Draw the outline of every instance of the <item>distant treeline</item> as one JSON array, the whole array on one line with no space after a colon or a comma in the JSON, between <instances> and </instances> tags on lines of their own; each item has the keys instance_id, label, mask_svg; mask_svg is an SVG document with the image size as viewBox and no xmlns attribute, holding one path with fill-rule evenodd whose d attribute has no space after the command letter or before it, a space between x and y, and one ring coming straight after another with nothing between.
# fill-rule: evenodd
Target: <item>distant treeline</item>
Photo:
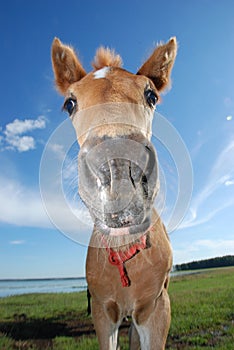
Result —
<instances>
[{"instance_id":1,"label":"distant treeline","mask_svg":"<svg viewBox=\"0 0 234 350\"><path fill-rule=\"evenodd\" d=\"M234 256L232 255L226 255L228 256L219 257L203 260L180 264L174 266L174 267L176 271L189 270L201 269L208 268L224 267L229 266L234 266Z\"/></svg>"}]
</instances>

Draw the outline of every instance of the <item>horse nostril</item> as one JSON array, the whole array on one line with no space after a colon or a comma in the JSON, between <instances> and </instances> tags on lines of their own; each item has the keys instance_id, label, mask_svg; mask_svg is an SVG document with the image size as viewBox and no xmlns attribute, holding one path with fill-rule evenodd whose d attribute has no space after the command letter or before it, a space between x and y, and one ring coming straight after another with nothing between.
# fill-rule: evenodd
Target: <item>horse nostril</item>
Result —
<instances>
[{"instance_id":1,"label":"horse nostril","mask_svg":"<svg viewBox=\"0 0 234 350\"><path fill-rule=\"evenodd\" d=\"M145 174L142 176L141 183L143 191L143 194L145 198L148 198L148 185L147 176L146 178Z\"/></svg>"},{"instance_id":2,"label":"horse nostril","mask_svg":"<svg viewBox=\"0 0 234 350\"><path fill-rule=\"evenodd\" d=\"M136 188L134 178L134 176L132 176L131 166L130 168L129 166L129 177L131 181L134 188Z\"/></svg>"},{"instance_id":3,"label":"horse nostril","mask_svg":"<svg viewBox=\"0 0 234 350\"><path fill-rule=\"evenodd\" d=\"M131 167L129 169L129 176L133 186L136 190L137 184L138 183L140 183L143 190L144 199L148 197L148 184L147 177L143 171L140 167L133 163L131 163Z\"/></svg>"},{"instance_id":4,"label":"horse nostril","mask_svg":"<svg viewBox=\"0 0 234 350\"><path fill-rule=\"evenodd\" d=\"M129 177L135 189L136 187L136 182L137 184L140 180L142 176L143 172L143 170L137 165L133 162L131 162L129 169Z\"/></svg>"}]
</instances>

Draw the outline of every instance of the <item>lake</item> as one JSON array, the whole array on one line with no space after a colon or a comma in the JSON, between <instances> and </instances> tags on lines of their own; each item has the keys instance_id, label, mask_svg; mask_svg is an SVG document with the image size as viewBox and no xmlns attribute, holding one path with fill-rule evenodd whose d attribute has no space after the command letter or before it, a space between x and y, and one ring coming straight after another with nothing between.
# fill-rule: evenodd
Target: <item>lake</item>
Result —
<instances>
[{"instance_id":1,"label":"lake","mask_svg":"<svg viewBox=\"0 0 234 350\"><path fill-rule=\"evenodd\" d=\"M63 279L39 279L17 280L0 280L0 297L4 297L12 295L16 295L32 293L59 293L78 292L87 289L87 283L85 278L65 278Z\"/></svg>"},{"instance_id":2,"label":"lake","mask_svg":"<svg viewBox=\"0 0 234 350\"><path fill-rule=\"evenodd\" d=\"M44 279L6 280L0 280L0 297L4 297L12 295L16 295L32 293L60 293L77 292L81 291L86 290L87 286L86 280L83 276L79 278L66 278ZM189 274L198 273L202 271L201 269L199 272L195 270L196 271L185 271L171 272L171 277Z\"/></svg>"}]
</instances>

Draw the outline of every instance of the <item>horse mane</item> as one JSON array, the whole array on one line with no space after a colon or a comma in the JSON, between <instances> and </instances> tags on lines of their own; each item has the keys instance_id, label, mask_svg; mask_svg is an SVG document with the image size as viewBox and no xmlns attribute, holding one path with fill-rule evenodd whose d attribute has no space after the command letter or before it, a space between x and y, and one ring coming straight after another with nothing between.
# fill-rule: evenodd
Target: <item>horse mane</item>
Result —
<instances>
[{"instance_id":1,"label":"horse mane","mask_svg":"<svg viewBox=\"0 0 234 350\"><path fill-rule=\"evenodd\" d=\"M96 54L92 63L94 70L98 70L104 67L111 67L109 66L116 67L121 67L122 65L122 59L120 55L116 54L114 50L109 48L101 47L97 49Z\"/></svg>"}]
</instances>

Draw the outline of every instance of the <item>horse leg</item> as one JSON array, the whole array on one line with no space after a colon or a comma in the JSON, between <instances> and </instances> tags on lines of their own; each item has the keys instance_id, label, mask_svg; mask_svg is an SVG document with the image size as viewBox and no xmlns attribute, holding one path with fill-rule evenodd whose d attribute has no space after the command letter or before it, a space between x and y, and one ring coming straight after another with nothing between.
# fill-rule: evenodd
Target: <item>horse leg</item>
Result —
<instances>
[{"instance_id":1,"label":"horse leg","mask_svg":"<svg viewBox=\"0 0 234 350\"><path fill-rule=\"evenodd\" d=\"M130 350L140 350L140 339L138 333L134 324L135 323L132 323L129 331L129 346Z\"/></svg>"},{"instance_id":2,"label":"horse leg","mask_svg":"<svg viewBox=\"0 0 234 350\"><path fill-rule=\"evenodd\" d=\"M101 304L95 300L92 300L92 316L96 333L98 338L99 346L99 350L119 350L118 330L121 322L118 318L118 312L116 312L117 308L116 309L117 304L111 301L104 305Z\"/></svg>"},{"instance_id":3,"label":"horse leg","mask_svg":"<svg viewBox=\"0 0 234 350\"><path fill-rule=\"evenodd\" d=\"M141 350L164 350L169 329L171 317L170 316L170 302L168 294L166 288L164 288L161 294L156 301L155 307L152 313L145 319L145 314L143 308L139 314L135 313L135 317L133 319L135 326L140 338Z\"/></svg>"},{"instance_id":4,"label":"horse leg","mask_svg":"<svg viewBox=\"0 0 234 350\"><path fill-rule=\"evenodd\" d=\"M87 289L87 300L88 304L87 309L87 314L90 315L91 313L91 295L88 288Z\"/></svg>"}]
</instances>

